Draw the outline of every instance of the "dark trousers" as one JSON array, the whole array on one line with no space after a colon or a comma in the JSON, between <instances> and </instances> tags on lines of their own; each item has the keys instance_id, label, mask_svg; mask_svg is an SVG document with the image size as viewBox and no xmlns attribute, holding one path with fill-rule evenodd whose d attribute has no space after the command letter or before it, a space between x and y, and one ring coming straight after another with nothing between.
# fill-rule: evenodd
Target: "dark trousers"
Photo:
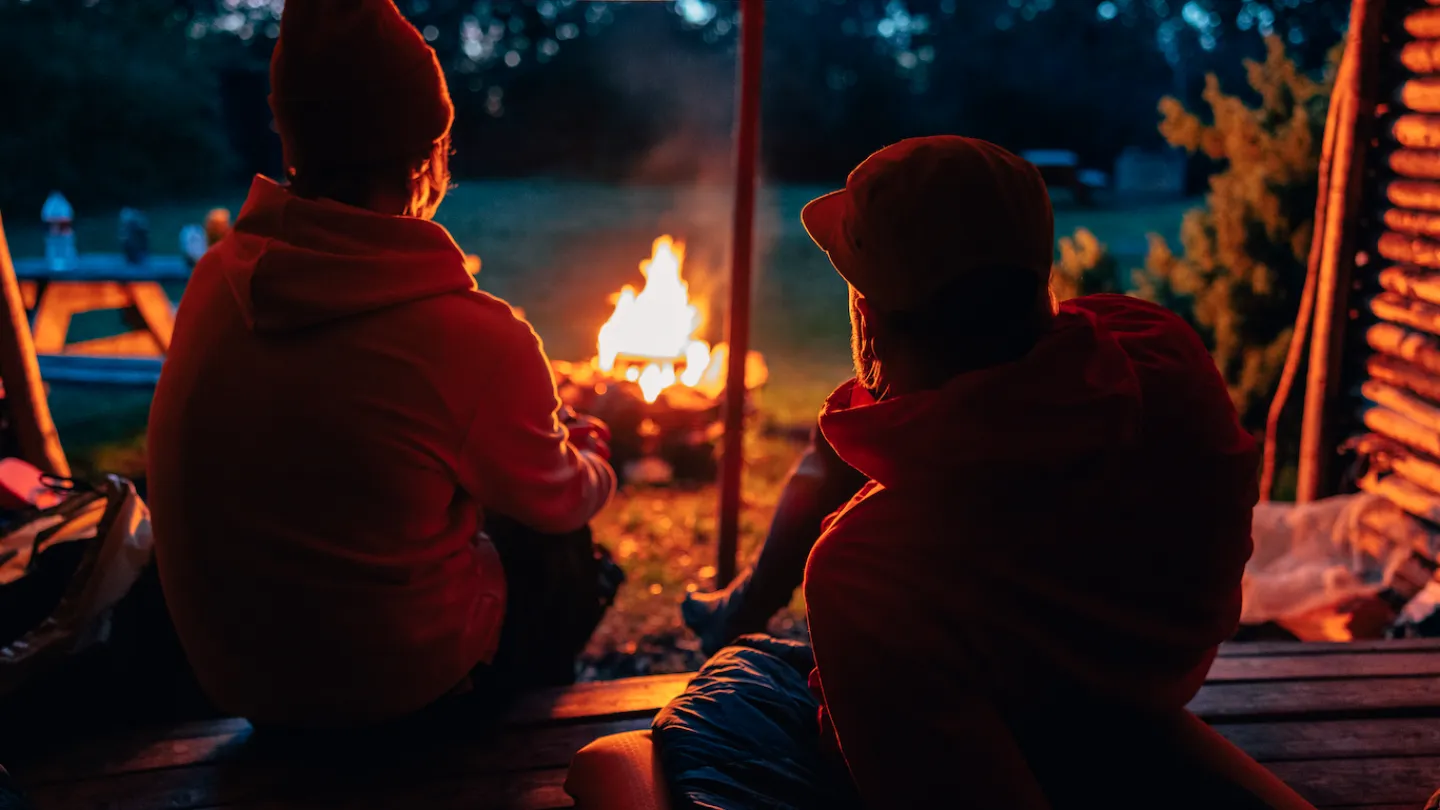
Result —
<instances>
[{"instance_id":1,"label":"dark trousers","mask_svg":"<svg viewBox=\"0 0 1440 810\"><path fill-rule=\"evenodd\" d=\"M536 688L573 684L577 660L610 604L623 576L604 550L595 544L589 527L561 535L543 534L503 516L487 516L486 529L499 554L507 582L506 613L495 658L491 663L476 665L464 683L413 718L423 728L431 730L450 728L467 735L496 721L517 693Z\"/></svg>"},{"instance_id":2,"label":"dark trousers","mask_svg":"<svg viewBox=\"0 0 1440 810\"><path fill-rule=\"evenodd\" d=\"M493 663L477 665L457 688L410 717L363 730L350 730L343 733L265 729L268 740L282 744L298 741L304 749L317 734L342 757L353 756L356 749L371 749L370 754L440 737L471 737L482 734L500 720L515 694L534 688L573 684L577 659L614 596L618 582L608 554L594 544L588 527L563 535L542 534L505 517L487 516L486 529L500 556L507 583L507 604L499 645Z\"/></svg>"},{"instance_id":3,"label":"dark trousers","mask_svg":"<svg viewBox=\"0 0 1440 810\"><path fill-rule=\"evenodd\" d=\"M544 535L502 516L488 518L486 529L498 551L507 580L507 611L494 664L478 666L471 679L527 688L573 684L576 661L614 597L618 584L607 556L595 546L589 527L562 535Z\"/></svg>"}]
</instances>

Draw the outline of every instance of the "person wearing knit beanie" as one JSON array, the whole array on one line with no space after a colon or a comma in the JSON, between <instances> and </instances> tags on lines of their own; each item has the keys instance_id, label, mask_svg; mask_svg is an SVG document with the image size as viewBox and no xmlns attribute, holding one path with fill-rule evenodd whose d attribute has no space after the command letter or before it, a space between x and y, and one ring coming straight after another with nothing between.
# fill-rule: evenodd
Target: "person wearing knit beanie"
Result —
<instances>
[{"instance_id":1,"label":"person wearing knit beanie","mask_svg":"<svg viewBox=\"0 0 1440 810\"><path fill-rule=\"evenodd\" d=\"M271 103L284 147L288 186L258 176L233 226L194 266L150 413L148 478L158 570L176 630L199 682L218 708L264 726L354 727L395 721L467 692L466 703L497 701L511 686L574 680L574 662L613 592L587 525L615 490L602 424L562 413L549 362L534 330L508 303L478 290L464 254L433 216L445 191L453 107L435 53L389 0L289 0L273 58Z\"/></svg>"},{"instance_id":2,"label":"person wearing knit beanie","mask_svg":"<svg viewBox=\"0 0 1440 810\"><path fill-rule=\"evenodd\" d=\"M375 203L393 208L401 189L413 192L404 213L432 215L448 184L449 132L455 116L447 85L435 52L390 0L291 0L286 5L272 59L270 104L282 142L285 166L301 196L325 196L365 208Z\"/></svg>"}]
</instances>

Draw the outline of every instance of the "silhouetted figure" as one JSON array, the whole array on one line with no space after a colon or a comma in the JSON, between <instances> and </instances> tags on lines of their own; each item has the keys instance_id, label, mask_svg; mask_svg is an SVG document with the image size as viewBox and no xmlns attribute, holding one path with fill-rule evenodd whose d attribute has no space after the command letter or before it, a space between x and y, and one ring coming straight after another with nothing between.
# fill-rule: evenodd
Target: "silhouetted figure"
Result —
<instances>
[{"instance_id":1,"label":"silhouetted figure","mask_svg":"<svg viewBox=\"0 0 1440 810\"><path fill-rule=\"evenodd\" d=\"M197 262L150 415L149 486L161 579L178 635L203 687L220 707L264 725L295 727L355 726L396 720L461 692L483 702L520 683L573 681L574 659L604 609L603 567L585 526L612 494L615 480L599 425L578 417L562 426L550 366L535 332L503 301L476 290L463 254L445 229L431 220L448 187L452 104L435 54L389 0L297 0L287 6L272 63L272 106L282 138L289 186L257 176L232 230Z\"/></svg>"},{"instance_id":2,"label":"silhouetted figure","mask_svg":"<svg viewBox=\"0 0 1440 810\"><path fill-rule=\"evenodd\" d=\"M720 794L727 777L746 791L765 762L766 785L805 806L803 797L822 789L835 807L1306 807L1305 802L1186 712L1221 644L1236 630L1259 466L1254 440L1241 426L1222 379L1200 339L1177 315L1138 299L1105 294L1055 304L1048 287L1055 239L1049 195L1036 167L987 142L944 135L904 141L873 154L851 174L844 189L809 203L802 215L806 228L848 284L856 377L828 398L819 427L838 458L870 480L828 520L805 565L804 586L814 663L805 695L804 655L749 638L715 656L683 697L656 718L661 758L685 795ZM789 728L783 718L812 717L821 717L817 756L815 729ZM853 800L836 791L834 780L854 781ZM1189 752L1218 752L1225 769ZM758 582L770 549L751 576Z\"/></svg>"},{"instance_id":3,"label":"silhouetted figure","mask_svg":"<svg viewBox=\"0 0 1440 810\"><path fill-rule=\"evenodd\" d=\"M680 606L685 623L700 638L704 654L711 655L744 634L764 632L772 616L791 602L795 590L801 586L807 557L822 531L824 520L851 499L869 479L842 461L817 427L813 432L808 446L787 477L758 559L729 585L714 592L689 594Z\"/></svg>"}]
</instances>

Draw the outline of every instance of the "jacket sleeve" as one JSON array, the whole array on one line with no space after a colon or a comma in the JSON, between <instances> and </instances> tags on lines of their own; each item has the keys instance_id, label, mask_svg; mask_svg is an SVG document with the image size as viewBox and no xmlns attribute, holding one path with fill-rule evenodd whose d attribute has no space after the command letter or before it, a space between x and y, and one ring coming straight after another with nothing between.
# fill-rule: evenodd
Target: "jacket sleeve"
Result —
<instances>
[{"instance_id":1,"label":"jacket sleeve","mask_svg":"<svg viewBox=\"0 0 1440 810\"><path fill-rule=\"evenodd\" d=\"M805 597L821 695L842 753L867 808L935 807L937 797L946 797L946 806L1044 809L1047 802L1006 722L971 672L972 665L957 628L941 627L923 601L936 595L911 593L903 554L879 553L874 544L832 543L845 537L823 538L806 567Z\"/></svg>"},{"instance_id":2,"label":"jacket sleeve","mask_svg":"<svg viewBox=\"0 0 1440 810\"><path fill-rule=\"evenodd\" d=\"M513 319L505 333L486 349L501 359L500 372L490 375L494 386L482 393L459 454L461 484L487 510L504 514L540 532L563 533L583 527L609 500L616 486L616 476L605 459L571 445L567 429L557 420L559 402L549 362L538 337L524 321Z\"/></svg>"}]
</instances>

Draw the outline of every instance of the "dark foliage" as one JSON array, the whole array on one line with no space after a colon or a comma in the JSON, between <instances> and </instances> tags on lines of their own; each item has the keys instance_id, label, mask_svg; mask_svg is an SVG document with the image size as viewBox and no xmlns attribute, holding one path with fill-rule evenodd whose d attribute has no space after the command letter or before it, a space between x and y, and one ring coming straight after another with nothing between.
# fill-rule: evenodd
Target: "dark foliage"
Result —
<instances>
[{"instance_id":1,"label":"dark foliage","mask_svg":"<svg viewBox=\"0 0 1440 810\"><path fill-rule=\"evenodd\" d=\"M909 135L947 131L989 138L1015 148L1062 148L1076 151L1087 165L1106 169L1125 145L1162 145L1153 128L1153 104L1164 94L1198 102L1206 73L1217 73L1227 87L1243 79L1242 58L1264 54L1259 30L1287 36L1301 66L1317 66L1344 25L1348 3L1338 0L1156 2L1134 0L786 0L767 4L763 159L767 175L774 180L832 182L874 148ZM219 0L0 0L0 200L28 212L51 188L61 188L80 206L108 206L190 196L278 169L279 151L263 97L279 2L230 4ZM401 10L432 39L449 76L457 107L455 168L460 176L546 174L644 182L723 180L729 171L738 0L628 3L557 0L400 0Z\"/></svg>"}]
</instances>

